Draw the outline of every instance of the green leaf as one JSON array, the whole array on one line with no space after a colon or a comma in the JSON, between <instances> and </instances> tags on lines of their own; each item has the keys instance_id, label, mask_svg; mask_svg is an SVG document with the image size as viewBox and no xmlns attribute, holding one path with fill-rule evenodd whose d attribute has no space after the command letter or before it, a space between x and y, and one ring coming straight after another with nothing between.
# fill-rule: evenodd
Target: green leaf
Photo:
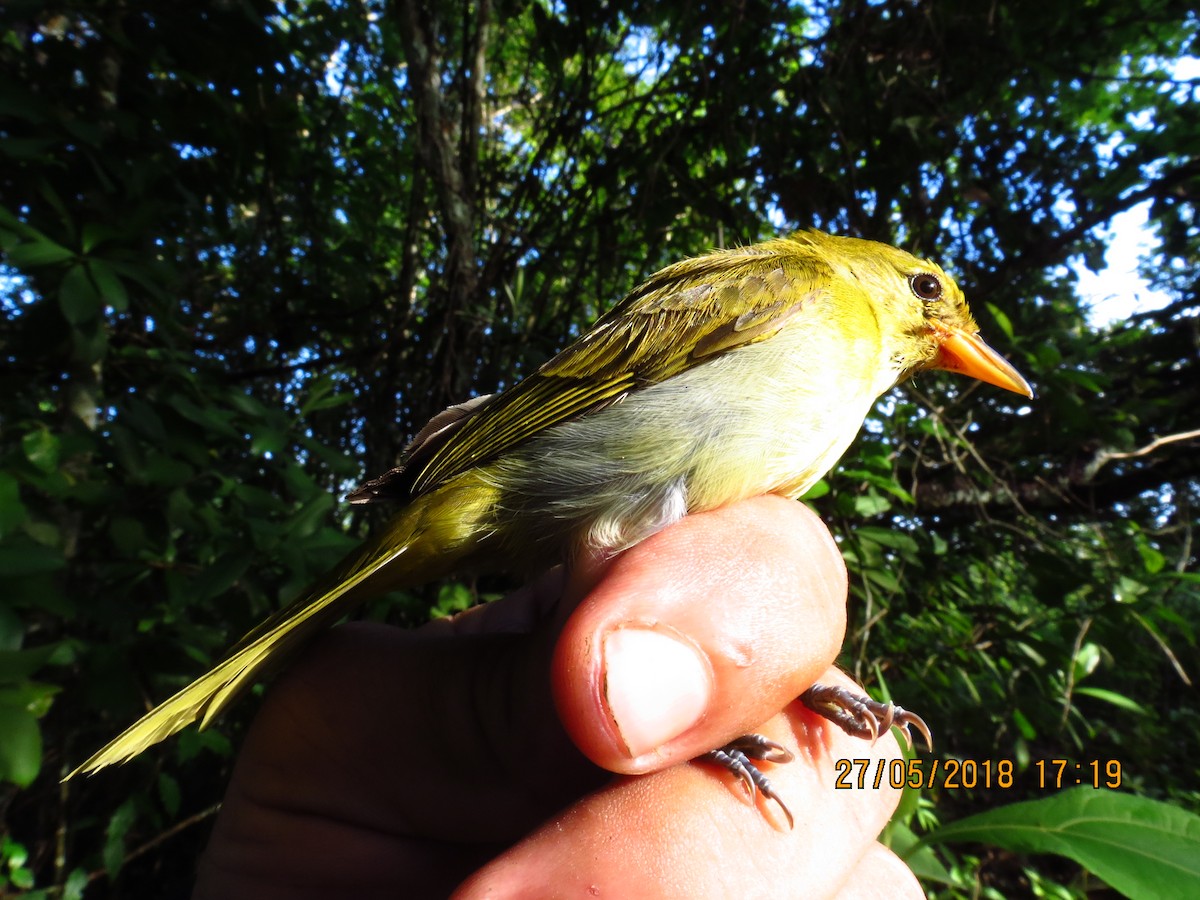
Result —
<instances>
[{"instance_id":1,"label":"green leaf","mask_svg":"<svg viewBox=\"0 0 1200 900\"><path fill-rule=\"evenodd\" d=\"M1097 377L1090 373L1078 370L1064 369L1059 369L1057 375L1062 379L1076 384L1084 388L1093 393L1101 394L1105 390L1104 386Z\"/></svg>"},{"instance_id":2,"label":"green leaf","mask_svg":"<svg viewBox=\"0 0 1200 900\"><path fill-rule=\"evenodd\" d=\"M6 868L12 869L24 867L28 861L29 855L27 847L23 844L14 840L6 834L0 837L0 862L4 863Z\"/></svg>"},{"instance_id":3,"label":"green leaf","mask_svg":"<svg viewBox=\"0 0 1200 900\"><path fill-rule=\"evenodd\" d=\"M152 296L160 299L164 299L169 295L160 281L164 276L151 265L136 265L118 262L110 259L107 263L114 273L126 280L134 282Z\"/></svg>"},{"instance_id":4,"label":"green leaf","mask_svg":"<svg viewBox=\"0 0 1200 900\"><path fill-rule=\"evenodd\" d=\"M986 305L996 324L1010 342L1014 341L1014 334L1011 321L1006 314L991 302L987 302Z\"/></svg>"},{"instance_id":5,"label":"green leaf","mask_svg":"<svg viewBox=\"0 0 1200 900\"><path fill-rule=\"evenodd\" d=\"M173 396L172 403L174 411L189 420L213 432L213 438L240 439L240 432L230 424L229 411L213 406L200 406L183 396Z\"/></svg>"},{"instance_id":6,"label":"green leaf","mask_svg":"<svg viewBox=\"0 0 1200 900\"><path fill-rule=\"evenodd\" d=\"M886 512L891 506L891 502L879 494L871 493L864 495L856 496L853 500L853 509L856 514L864 518L871 518Z\"/></svg>"},{"instance_id":7,"label":"green leaf","mask_svg":"<svg viewBox=\"0 0 1200 900\"><path fill-rule=\"evenodd\" d=\"M54 572L62 568L65 564L61 551L35 542L23 533L16 533L0 544L0 578L9 578Z\"/></svg>"},{"instance_id":8,"label":"green leaf","mask_svg":"<svg viewBox=\"0 0 1200 900\"><path fill-rule=\"evenodd\" d=\"M1095 698L1111 704L1119 708L1142 715L1146 714L1146 709L1138 702L1124 695L1106 689L1080 686L1075 688L1075 693Z\"/></svg>"},{"instance_id":9,"label":"green leaf","mask_svg":"<svg viewBox=\"0 0 1200 900\"><path fill-rule=\"evenodd\" d=\"M1145 569L1148 574L1156 574L1163 569L1166 561L1164 555L1158 550L1147 542L1140 540L1138 544L1137 548Z\"/></svg>"},{"instance_id":10,"label":"green leaf","mask_svg":"<svg viewBox=\"0 0 1200 900\"><path fill-rule=\"evenodd\" d=\"M59 301L61 310L69 323L78 326L92 321L97 318L103 308L103 299L98 292L84 265L77 265L68 270L59 288Z\"/></svg>"},{"instance_id":11,"label":"green leaf","mask_svg":"<svg viewBox=\"0 0 1200 900\"><path fill-rule=\"evenodd\" d=\"M1080 682L1095 671L1102 660L1102 652L1100 647L1092 642L1088 642L1081 646L1079 651L1076 655L1072 666L1073 678L1076 683Z\"/></svg>"},{"instance_id":12,"label":"green leaf","mask_svg":"<svg viewBox=\"0 0 1200 900\"><path fill-rule=\"evenodd\" d=\"M909 554L915 555L919 549L917 543L913 537L905 532L872 526L864 526L854 530L855 535L861 539L865 540Z\"/></svg>"},{"instance_id":13,"label":"green leaf","mask_svg":"<svg viewBox=\"0 0 1200 900\"><path fill-rule=\"evenodd\" d=\"M253 554L246 552L226 554L209 565L196 577L191 582L191 595L197 602L205 602L226 592L246 571L254 560Z\"/></svg>"},{"instance_id":14,"label":"green leaf","mask_svg":"<svg viewBox=\"0 0 1200 900\"><path fill-rule=\"evenodd\" d=\"M235 391L228 392L227 396L230 406L252 419L257 419L268 415L270 410L258 399L242 391Z\"/></svg>"},{"instance_id":15,"label":"green leaf","mask_svg":"<svg viewBox=\"0 0 1200 900\"><path fill-rule=\"evenodd\" d=\"M158 777L157 785L160 799L169 816L174 817L178 814L181 803L181 792L178 781L169 774L161 773Z\"/></svg>"},{"instance_id":16,"label":"green leaf","mask_svg":"<svg viewBox=\"0 0 1200 900\"><path fill-rule=\"evenodd\" d=\"M1038 800L1012 804L951 823L926 836L918 846L930 843L978 842L1024 853L1051 853L1070 858L1128 897L1191 900L1200 884L1200 817L1169 804L1115 791L1078 787Z\"/></svg>"},{"instance_id":17,"label":"green leaf","mask_svg":"<svg viewBox=\"0 0 1200 900\"><path fill-rule=\"evenodd\" d=\"M901 590L901 586L898 580L894 574L886 569L872 568L866 568L862 570L863 576L877 586L890 593L897 593Z\"/></svg>"},{"instance_id":18,"label":"green leaf","mask_svg":"<svg viewBox=\"0 0 1200 900\"><path fill-rule=\"evenodd\" d=\"M806 501L814 500L827 495L830 491L829 482L825 479L820 479L815 483L802 495L800 499Z\"/></svg>"},{"instance_id":19,"label":"green leaf","mask_svg":"<svg viewBox=\"0 0 1200 900\"><path fill-rule=\"evenodd\" d=\"M61 690L60 686L36 681L26 681L12 686L0 686L0 705L21 709L37 718L44 716L50 709L53 703L53 699Z\"/></svg>"},{"instance_id":20,"label":"green leaf","mask_svg":"<svg viewBox=\"0 0 1200 900\"><path fill-rule=\"evenodd\" d=\"M100 361L106 353L108 344L108 331L100 327L99 318L94 318L87 322L77 324L71 335L73 350L78 362L82 364L89 364Z\"/></svg>"},{"instance_id":21,"label":"green leaf","mask_svg":"<svg viewBox=\"0 0 1200 900\"><path fill-rule=\"evenodd\" d=\"M60 442L56 435L45 428L39 428L24 435L22 439L22 448L26 457L36 468L45 473L53 472L58 466Z\"/></svg>"},{"instance_id":22,"label":"green leaf","mask_svg":"<svg viewBox=\"0 0 1200 900\"><path fill-rule=\"evenodd\" d=\"M1037 346L1034 351L1033 355L1037 362L1037 367L1041 370L1057 370L1062 361L1062 352L1057 348L1050 344L1042 344Z\"/></svg>"},{"instance_id":23,"label":"green leaf","mask_svg":"<svg viewBox=\"0 0 1200 900\"><path fill-rule=\"evenodd\" d=\"M1026 715L1025 715L1018 709L1014 709L1012 713L1013 720L1020 734L1027 740L1034 740L1037 736L1037 731Z\"/></svg>"},{"instance_id":24,"label":"green leaf","mask_svg":"<svg viewBox=\"0 0 1200 900\"><path fill-rule=\"evenodd\" d=\"M904 859L909 868L923 881L930 881L946 884L952 884L952 876L928 845L917 847L918 838L911 828L893 819L889 824L882 836L887 846ZM912 789L906 789L905 794L913 793ZM908 855L911 849L913 854Z\"/></svg>"},{"instance_id":25,"label":"green leaf","mask_svg":"<svg viewBox=\"0 0 1200 900\"><path fill-rule=\"evenodd\" d=\"M116 516L109 525L109 536L117 550L125 556L135 556L151 548L150 542L144 526L139 520L126 516Z\"/></svg>"},{"instance_id":26,"label":"green leaf","mask_svg":"<svg viewBox=\"0 0 1200 900\"><path fill-rule=\"evenodd\" d=\"M1148 586L1127 575L1120 575L1113 589L1114 600L1119 603L1131 603L1136 601L1138 597L1147 592Z\"/></svg>"},{"instance_id":27,"label":"green leaf","mask_svg":"<svg viewBox=\"0 0 1200 900\"><path fill-rule=\"evenodd\" d=\"M117 311L124 311L128 308L129 302L128 294L123 283L110 266L103 262L91 260L87 263L87 270L105 303L113 307Z\"/></svg>"},{"instance_id":28,"label":"green leaf","mask_svg":"<svg viewBox=\"0 0 1200 900\"><path fill-rule=\"evenodd\" d=\"M24 900L47 900L46 891L31 891L35 883L34 872L28 867L29 853L25 845L12 839L6 834L0 838L0 891L10 885L28 893L19 894ZM3 897L9 897L11 893L5 892Z\"/></svg>"},{"instance_id":29,"label":"green leaf","mask_svg":"<svg viewBox=\"0 0 1200 900\"><path fill-rule=\"evenodd\" d=\"M314 411L329 409L346 404L356 399L351 391L345 390L340 393L336 392L336 383L325 376L315 381L309 390L300 408L301 415L305 416Z\"/></svg>"},{"instance_id":30,"label":"green leaf","mask_svg":"<svg viewBox=\"0 0 1200 900\"><path fill-rule=\"evenodd\" d=\"M135 798L130 797L117 808L110 820L106 830L103 857L104 865L110 879L116 876L123 864L125 853L125 837L135 820Z\"/></svg>"},{"instance_id":31,"label":"green leaf","mask_svg":"<svg viewBox=\"0 0 1200 900\"><path fill-rule=\"evenodd\" d=\"M20 498L18 481L6 472L0 472L0 538L10 533L27 520L28 512Z\"/></svg>"},{"instance_id":32,"label":"green leaf","mask_svg":"<svg viewBox=\"0 0 1200 900\"><path fill-rule=\"evenodd\" d=\"M59 142L53 139L22 138L6 138L0 140L0 154L16 159L35 160L51 153Z\"/></svg>"},{"instance_id":33,"label":"green leaf","mask_svg":"<svg viewBox=\"0 0 1200 900\"><path fill-rule=\"evenodd\" d=\"M87 871L81 868L76 868L69 874L63 889L61 900L82 900L85 891L89 883L89 877Z\"/></svg>"},{"instance_id":34,"label":"green leaf","mask_svg":"<svg viewBox=\"0 0 1200 900\"><path fill-rule=\"evenodd\" d=\"M297 510L287 521L287 528L293 539L307 537L315 532L324 522L326 518L335 505L333 496L326 494L319 494L315 497L301 504Z\"/></svg>"},{"instance_id":35,"label":"green leaf","mask_svg":"<svg viewBox=\"0 0 1200 900\"><path fill-rule=\"evenodd\" d=\"M39 727L35 716L26 710L0 702L0 735L5 736L0 742L0 781L9 781L21 787L28 787L40 772L42 757L42 741Z\"/></svg>"},{"instance_id":36,"label":"green leaf","mask_svg":"<svg viewBox=\"0 0 1200 900\"><path fill-rule=\"evenodd\" d=\"M189 728L181 732L176 739L176 751L179 759L184 761L192 759L198 756L204 751L212 751L222 758L230 758L233 754L233 746L229 739L214 728L209 728L202 731L194 728Z\"/></svg>"},{"instance_id":37,"label":"green leaf","mask_svg":"<svg viewBox=\"0 0 1200 900\"><path fill-rule=\"evenodd\" d=\"M22 620L12 608L0 601L0 651L18 650L22 647L25 637L26 629Z\"/></svg>"},{"instance_id":38,"label":"green leaf","mask_svg":"<svg viewBox=\"0 0 1200 900\"><path fill-rule=\"evenodd\" d=\"M43 646L24 650L0 650L0 682L14 683L29 678L50 660L58 648L59 644L48 644Z\"/></svg>"},{"instance_id":39,"label":"green leaf","mask_svg":"<svg viewBox=\"0 0 1200 900\"><path fill-rule=\"evenodd\" d=\"M192 467L177 459L158 452L153 452L148 455L140 473L147 483L161 487L171 488L185 483L193 477L194 471Z\"/></svg>"},{"instance_id":40,"label":"green leaf","mask_svg":"<svg viewBox=\"0 0 1200 900\"><path fill-rule=\"evenodd\" d=\"M115 236L114 230L109 226L90 221L84 225L81 231L81 247L84 254L89 254L99 245Z\"/></svg>"},{"instance_id":41,"label":"green leaf","mask_svg":"<svg viewBox=\"0 0 1200 900\"><path fill-rule=\"evenodd\" d=\"M430 611L430 618L435 619L450 616L463 611L474 605L475 599L474 594L462 583L454 582L442 586L439 590L437 602Z\"/></svg>"},{"instance_id":42,"label":"green leaf","mask_svg":"<svg viewBox=\"0 0 1200 900\"><path fill-rule=\"evenodd\" d=\"M44 239L36 242L22 244L9 251L7 258L8 264L18 269L32 268L59 263L74 257L74 252L48 239Z\"/></svg>"},{"instance_id":43,"label":"green leaf","mask_svg":"<svg viewBox=\"0 0 1200 900\"><path fill-rule=\"evenodd\" d=\"M251 443L251 452L257 455L261 455L269 453L274 454L282 450L287 444L287 438L284 433L268 428L264 428L252 434Z\"/></svg>"},{"instance_id":44,"label":"green leaf","mask_svg":"<svg viewBox=\"0 0 1200 900\"><path fill-rule=\"evenodd\" d=\"M839 477L861 481L866 484L871 485L897 497L907 504L915 503L912 495L901 487L889 470L884 472L874 471L866 469L847 468L839 471Z\"/></svg>"}]
</instances>

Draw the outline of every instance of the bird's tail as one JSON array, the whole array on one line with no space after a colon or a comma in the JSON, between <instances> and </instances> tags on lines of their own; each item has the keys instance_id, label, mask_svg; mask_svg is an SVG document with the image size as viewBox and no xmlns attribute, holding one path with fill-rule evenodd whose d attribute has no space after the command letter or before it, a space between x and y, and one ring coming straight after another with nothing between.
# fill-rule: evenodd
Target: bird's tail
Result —
<instances>
[{"instance_id":1,"label":"bird's tail","mask_svg":"<svg viewBox=\"0 0 1200 900\"><path fill-rule=\"evenodd\" d=\"M397 513L380 534L346 557L339 565L291 604L248 633L218 665L153 709L73 770L64 780L128 760L199 719L201 729L246 690L268 665L285 661L305 643L363 601L387 591L422 583L449 573L475 550L478 542L485 534L494 495L491 489L477 482L465 486L458 478L442 488L415 499Z\"/></svg>"}]
</instances>

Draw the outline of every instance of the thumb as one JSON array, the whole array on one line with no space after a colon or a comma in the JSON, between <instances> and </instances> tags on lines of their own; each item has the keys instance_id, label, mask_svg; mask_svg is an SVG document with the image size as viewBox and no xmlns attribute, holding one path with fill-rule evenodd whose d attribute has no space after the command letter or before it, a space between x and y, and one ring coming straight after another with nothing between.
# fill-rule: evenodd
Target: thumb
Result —
<instances>
[{"instance_id":1,"label":"thumb","mask_svg":"<svg viewBox=\"0 0 1200 900\"><path fill-rule=\"evenodd\" d=\"M561 720L575 744L596 764L624 774L656 771L703 753L755 728L787 705L822 674L838 654L845 628L846 573L840 554L824 524L802 504L769 495L686 518L620 556L596 580L594 572L577 572L576 582L594 582L563 628L552 661L552 688Z\"/></svg>"}]
</instances>

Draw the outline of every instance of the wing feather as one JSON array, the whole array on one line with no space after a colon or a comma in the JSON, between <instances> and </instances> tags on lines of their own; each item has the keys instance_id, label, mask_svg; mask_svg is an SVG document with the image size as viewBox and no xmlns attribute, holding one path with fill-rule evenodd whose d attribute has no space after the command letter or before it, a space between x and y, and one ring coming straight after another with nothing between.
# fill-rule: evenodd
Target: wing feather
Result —
<instances>
[{"instance_id":1,"label":"wing feather","mask_svg":"<svg viewBox=\"0 0 1200 900\"><path fill-rule=\"evenodd\" d=\"M451 439L412 453L399 468L378 481L391 481L379 495L420 494L559 423L617 402L643 385L659 382L730 350L771 337L801 310L807 299L827 286L832 273L816 254L804 253L805 245L794 239L780 239L750 248L718 252L671 266L659 272L606 314L590 330L523 381L480 406L458 425Z\"/></svg>"}]
</instances>

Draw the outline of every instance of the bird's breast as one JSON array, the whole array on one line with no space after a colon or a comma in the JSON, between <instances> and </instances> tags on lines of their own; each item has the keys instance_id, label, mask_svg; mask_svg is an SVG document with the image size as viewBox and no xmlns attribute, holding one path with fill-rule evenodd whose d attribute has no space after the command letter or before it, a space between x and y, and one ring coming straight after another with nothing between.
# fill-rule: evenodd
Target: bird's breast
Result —
<instances>
[{"instance_id":1,"label":"bird's breast","mask_svg":"<svg viewBox=\"0 0 1200 900\"><path fill-rule=\"evenodd\" d=\"M875 400L873 370L879 363L879 340L870 335L844 337L815 327L786 330L768 340L736 349L660 383L643 387L614 405L546 430L487 469L486 477L499 488L506 533L518 544L561 540L609 549L630 546L688 513L711 509L768 492L797 497L829 470L851 442Z\"/></svg>"}]
</instances>

